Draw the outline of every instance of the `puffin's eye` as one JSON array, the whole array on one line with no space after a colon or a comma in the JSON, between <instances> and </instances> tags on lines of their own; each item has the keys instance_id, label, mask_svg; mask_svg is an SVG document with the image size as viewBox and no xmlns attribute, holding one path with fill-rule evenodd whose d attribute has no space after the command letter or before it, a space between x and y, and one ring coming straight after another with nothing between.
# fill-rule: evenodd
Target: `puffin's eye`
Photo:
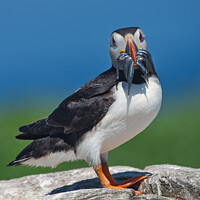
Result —
<instances>
[{"instance_id":1,"label":"puffin's eye","mask_svg":"<svg viewBox=\"0 0 200 200\"><path fill-rule=\"evenodd\" d=\"M143 42L145 38L144 37L140 31L140 35L139 38L140 42Z\"/></svg>"},{"instance_id":2,"label":"puffin's eye","mask_svg":"<svg viewBox=\"0 0 200 200\"><path fill-rule=\"evenodd\" d=\"M116 46L116 40L115 42L114 38L112 38L113 46Z\"/></svg>"}]
</instances>

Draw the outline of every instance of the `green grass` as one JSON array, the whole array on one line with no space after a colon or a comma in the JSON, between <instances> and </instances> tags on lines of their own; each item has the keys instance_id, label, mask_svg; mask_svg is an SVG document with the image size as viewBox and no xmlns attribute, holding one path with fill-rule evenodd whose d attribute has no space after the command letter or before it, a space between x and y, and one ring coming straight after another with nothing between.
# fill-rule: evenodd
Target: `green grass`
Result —
<instances>
[{"instance_id":1,"label":"green grass","mask_svg":"<svg viewBox=\"0 0 200 200\"><path fill-rule=\"evenodd\" d=\"M200 139L200 105L194 102L194 105L187 108L187 104L183 104L177 108L166 107L162 109L158 116L147 129L133 139L117 148L109 153L109 159L108 164L112 166L115 165L127 165L139 168L144 168L145 166L157 164L164 164L168 163L197 168L200 167L200 158L199 160L200 149L199 145ZM2 111L0 115L0 156L1 160L0 165L0 179L9 179L23 176L33 174L52 172L66 170L88 166L87 162L81 161L64 163L60 165L55 169L47 168L37 168L25 166L13 167L6 167L7 164L13 160L16 156L30 141L21 141L14 138L18 133L18 128L22 125L27 124L38 119L49 115L53 109L54 106L49 106L43 103L43 106L37 107L37 105L18 105L18 107L14 106L6 111Z\"/></svg>"}]
</instances>

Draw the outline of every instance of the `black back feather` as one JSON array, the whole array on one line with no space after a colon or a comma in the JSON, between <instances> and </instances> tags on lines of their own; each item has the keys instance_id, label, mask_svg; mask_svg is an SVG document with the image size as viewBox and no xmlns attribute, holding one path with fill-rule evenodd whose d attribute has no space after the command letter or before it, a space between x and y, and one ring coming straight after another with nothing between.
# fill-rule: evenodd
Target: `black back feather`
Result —
<instances>
[{"instance_id":1,"label":"black back feather","mask_svg":"<svg viewBox=\"0 0 200 200\"><path fill-rule=\"evenodd\" d=\"M24 133L15 137L18 139L22 139L26 140L33 139L37 139L49 136L53 136L63 134L69 134L71 135L80 133L83 134L87 131L91 129L99 122L100 122L107 112L110 106L113 102L112 94L111 89L116 83L116 71L114 67L113 67L108 70L87 83L62 102L56 110L47 118L41 119L28 125L23 126L19 128L19 131Z\"/></svg>"}]
</instances>

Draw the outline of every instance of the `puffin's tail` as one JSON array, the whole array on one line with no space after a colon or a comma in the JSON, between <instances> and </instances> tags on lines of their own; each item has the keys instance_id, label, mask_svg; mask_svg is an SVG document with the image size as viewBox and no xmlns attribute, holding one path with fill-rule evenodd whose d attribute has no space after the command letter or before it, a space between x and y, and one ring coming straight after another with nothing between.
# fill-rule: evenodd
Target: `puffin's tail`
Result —
<instances>
[{"instance_id":1,"label":"puffin's tail","mask_svg":"<svg viewBox=\"0 0 200 200\"><path fill-rule=\"evenodd\" d=\"M54 167L63 162L71 160L76 160L76 155L75 155L73 147L65 142L65 139L62 137L53 137L50 136L46 137L34 140L33 142L29 144L26 148L21 151L14 161L13 161L6 166L30 165L33 166Z\"/></svg>"}]
</instances>

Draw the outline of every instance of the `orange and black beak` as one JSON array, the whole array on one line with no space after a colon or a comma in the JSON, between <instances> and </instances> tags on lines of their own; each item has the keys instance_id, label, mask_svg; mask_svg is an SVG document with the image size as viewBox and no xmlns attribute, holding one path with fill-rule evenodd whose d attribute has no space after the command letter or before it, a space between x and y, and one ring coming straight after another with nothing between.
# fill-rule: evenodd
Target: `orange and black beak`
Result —
<instances>
[{"instance_id":1,"label":"orange and black beak","mask_svg":"<svg viewBox=\"0 0 200 200\"><path fill-rule=\"evenodd\" d=\"M136 68L137 64L137 58L136 56L138 49L135 43L132 39L128 39L127 42L125 52L126 53L132 58L132 62L131 60L128 60L128 62L126 62L125 68L124 72L127 79L128 85L128 96L130 93L130 89L132 84L134 73L134 69Z\"/></svg>"},{"instance_id":2,"label":"orange and black beak","mask_svg":"<svg viewBox=\"0 0 200 200\"><path fill-rule=\"evenodd\" d=\"M138 48L135 43L132 39L129 39L127 42L125 52L131 56L134 62L134 67L138 66L137 65L137 60L136 56L138 49Z\"/></svg>"}]
</instances>

